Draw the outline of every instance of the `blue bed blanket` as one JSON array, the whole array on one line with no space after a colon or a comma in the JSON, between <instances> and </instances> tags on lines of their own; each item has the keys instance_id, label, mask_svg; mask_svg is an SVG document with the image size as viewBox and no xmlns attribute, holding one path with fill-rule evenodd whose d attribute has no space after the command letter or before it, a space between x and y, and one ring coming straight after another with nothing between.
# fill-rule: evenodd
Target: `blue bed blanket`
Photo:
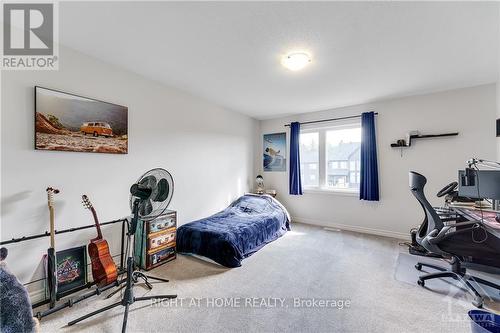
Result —
<instances>
[{"instance_id":1,"label":"blue bed blanket","mask_svg":"<svg viewBox=\"0 0 500 333\"><path fill-rule=\"evenodd\" d=\"M234 201L228 208L209 217L182 225L177 231L177 252L200 255L209 258L225 267L239 267L243 259L251 255L268 243L273 241L280 237L290 229L290 218L286 209L275 199L267 195L260 196L247 194Z\"/></svg>"}]
</instances>

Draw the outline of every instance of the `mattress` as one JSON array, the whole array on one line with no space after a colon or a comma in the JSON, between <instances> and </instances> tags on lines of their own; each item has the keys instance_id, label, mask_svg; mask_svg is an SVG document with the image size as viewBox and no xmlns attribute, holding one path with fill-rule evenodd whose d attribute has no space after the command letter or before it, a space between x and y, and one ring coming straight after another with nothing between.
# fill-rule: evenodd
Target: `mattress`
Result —
<instances>
[{"instance_id":1,"label":"mattress","mask_svg":"<svg viewBox=\"0 0 500 333\"><path fill-rule=\"evenodd\" d=\"M290 217L284 206L275 199L268 195L260 195L246 194L236 200L227 208L209 217L185 224L177 229L177 251L181 253L200 255L208 258L226 267L241 267L241 261L256 252L264 246L285 234L290 228Z\"/></svg>"}]
</instances>

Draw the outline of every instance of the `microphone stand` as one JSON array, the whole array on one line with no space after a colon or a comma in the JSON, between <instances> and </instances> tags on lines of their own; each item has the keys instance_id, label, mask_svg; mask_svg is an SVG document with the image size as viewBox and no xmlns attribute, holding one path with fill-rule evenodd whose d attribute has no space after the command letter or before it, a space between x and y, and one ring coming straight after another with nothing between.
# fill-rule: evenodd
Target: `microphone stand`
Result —
<instances>
[{"instance_id":1,"label":"microphone stand","mask_svg":"<svg viewBox=\"0 0 500 333\"><path fill-rule=\"evenodd\" d=\"M121 305L125 307L122 328L122 333L125 333L127 324L129 309L130 306L137 301L158 300L172 299L177 297L177 295L161 295L141 297L135 297L133 290L134 283L137 281L137 276L143 278L151 290L151 286L147 280L149 278L163 282L168 282L168 280L155 277L148 276L138 271L134 271L135 267L135 263L133 253L132 236L135 236L139 216L138 215L140 199L136 199L133 203L132 218L127 234L129 247L127 261L127 277L119 283L125 283L125 288L124 295L120 301L107 306L78 318L72 321L68 322L68 326L71 326L77 323L93 316Z\"/></svg>"},{"instance_id":2,"label":"microphone stand","mask_svg":"<svg viewBox=\"0 0 500 333\"><path fill-rule=\"evenodd\" d=\"M470 169L473 166L478 167L476 166L480 165L484 167L497 170L500 169L500 162L475 158L471 158L471 159L467 161L467 163Z\"/></svg>"}]
</instances>

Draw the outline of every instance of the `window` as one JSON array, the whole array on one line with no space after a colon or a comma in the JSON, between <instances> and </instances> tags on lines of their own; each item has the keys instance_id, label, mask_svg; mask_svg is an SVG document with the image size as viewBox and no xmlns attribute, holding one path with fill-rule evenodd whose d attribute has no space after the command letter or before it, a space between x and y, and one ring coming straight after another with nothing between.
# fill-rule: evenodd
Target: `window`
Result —
<instances>
[{"instance_id":1,"label":"window","mask_svg":"<svg viewBox=\"0 0 500 333\"><path fill-rule=\"evenodd\" d=\"M350 174L350 183L356 184L357 183L356 178L356 173L352 172Z\"/></svg>"},{"instance_id":2,"label":"window","mask_svg":"<svg viewBox=\"0 0 500 333\"><path fill-rule=\"evenodd\" d=\"M360 176L360 157L361 135L361 126L359 121L340 124L334 126L318 128L306 128L301 130L300 139L300 152L302 184L305 190L309 189L326 190L335 190L355 192L359 192Z\"/></svg>"},{"instance_id":3,"label":"window","mask_svg":"<svg viewBox=\"0 0 500 333\"><path fill-rule=\"evenodd\" d=\"M305 187L315 187L319 186L319 132L311 132L309 133L300 133L300 153L301 173L302 185Z\"/></svg>"}]
</instances>

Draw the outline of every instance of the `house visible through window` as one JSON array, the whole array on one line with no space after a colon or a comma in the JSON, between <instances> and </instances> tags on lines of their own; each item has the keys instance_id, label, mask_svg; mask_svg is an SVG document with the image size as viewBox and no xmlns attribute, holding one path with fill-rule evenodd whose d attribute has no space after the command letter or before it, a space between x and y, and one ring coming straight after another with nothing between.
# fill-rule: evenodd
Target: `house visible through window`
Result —
<instances>
[{"instance_id":1,"label":"house visible through window","mask_svg":"<svg viewBox=\"0 0 500 333\"><path fill-rule=\"evenodd\" d=\"M361 127L359 122L345 124L322 128L314 129L305 129L301 130L300 141L300 155L302 184L305 189L315 189L351 191L355 192L359 191L360 177L360 156L361 134Z\"/></svg>"},{"instance_id":2,"label":"house visible through window","mask_svg":"<svg viewBox=\"0 0 500 333\"><path fill-rule=\"evenodd\" d=\"M300 133L300 153L301 173L302 185L305 187L319 187L319 137L317 132L311 132L309 133Z\"/></svg>"}]
</instances>

